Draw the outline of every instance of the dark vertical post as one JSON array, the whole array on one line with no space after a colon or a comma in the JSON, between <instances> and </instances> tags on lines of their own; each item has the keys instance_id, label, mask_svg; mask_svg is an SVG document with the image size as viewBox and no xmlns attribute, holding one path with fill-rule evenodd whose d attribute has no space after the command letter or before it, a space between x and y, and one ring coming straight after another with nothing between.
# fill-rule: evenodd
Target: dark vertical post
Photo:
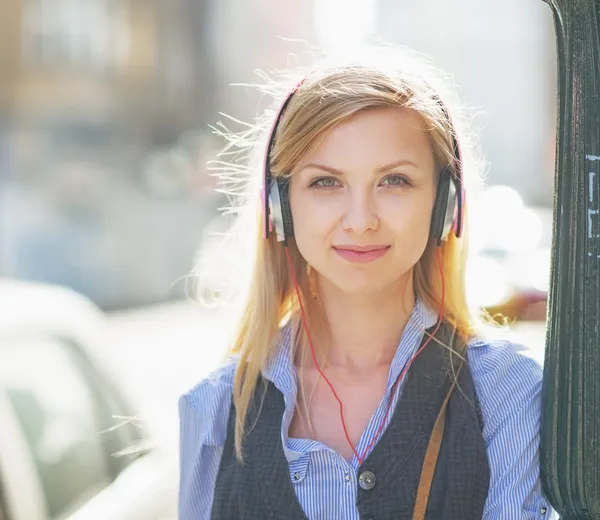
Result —
<instances>
[{"instance_id":1,"label":"dark vertical post","mask_svg":"<svg viewBox=\"0 0 600 520\"><path fill-rule=\"evenodd\" d=\"M557 38L559 89L559 107L557 159L554 207L553 252L544 374L541 450L542 479L546 494L563 519L600 519L600 0L546 0L553 12Z\"/></svg>"}]
</instances>

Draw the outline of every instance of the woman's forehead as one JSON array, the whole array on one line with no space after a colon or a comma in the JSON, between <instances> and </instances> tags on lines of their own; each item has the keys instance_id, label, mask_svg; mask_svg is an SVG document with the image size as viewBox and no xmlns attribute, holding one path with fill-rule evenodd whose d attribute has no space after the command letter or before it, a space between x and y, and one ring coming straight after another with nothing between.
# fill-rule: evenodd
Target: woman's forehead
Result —
<instances>
[{"instance_id":1,"label":"woman's forehead","mask_svg":"<svg viewBox=\"0 0 600 520\"><path fill-rule=\"evenodd\" d=\"M302 160L298 167L302 169L311 164L319 164L342 170L340 171L367 168L380 170L396 163L404 162L403 166L413 165L418 168L426 169L433 166L434 162L430 136L422 119L414 110L396 107L379 107L372 109L365 109L347 118L325 134L313 151Z\"/></svg>"}]
</instances>

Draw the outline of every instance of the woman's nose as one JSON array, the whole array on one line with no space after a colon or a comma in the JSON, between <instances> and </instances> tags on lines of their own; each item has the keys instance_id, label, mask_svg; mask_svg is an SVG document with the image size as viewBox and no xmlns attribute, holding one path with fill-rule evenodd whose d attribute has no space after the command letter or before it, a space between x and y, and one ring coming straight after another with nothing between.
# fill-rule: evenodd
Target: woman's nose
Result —
<instances>
[{"instance_id":1,"label":"woman's nose","mask_svg":"<svg viewBox=\"0 0 600 520\"><path fill-rule=\"evenodd\" d=\"M375 202L372 196L364 193L356 193L348 196L344 213L343 226L346 231L352 231L358 234L364 233L370 230L376 230L379 225L379 219Z\"/></svg>"}]
</instances>

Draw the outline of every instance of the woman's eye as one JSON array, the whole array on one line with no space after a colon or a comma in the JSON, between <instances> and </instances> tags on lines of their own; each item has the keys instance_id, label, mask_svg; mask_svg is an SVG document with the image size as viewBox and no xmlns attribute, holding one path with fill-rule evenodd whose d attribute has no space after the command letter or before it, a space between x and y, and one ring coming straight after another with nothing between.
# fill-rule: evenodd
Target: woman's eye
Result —
<instances>
[{"instance_id":1,"label":"woman's eye","mask_svg":"<svg viewBox=\"0 0 600 520\"><path fill-rule=\"evenodd\" d=\"M398 175L389 175L389 176L385 178L382 182L382 184L395 187L408 186L410 185L410 183L404 176Z\"/></svg>"},{"instance_id":2,"label":"woman's eye","mask_svg":"<svg viewBox=\"0 0 600 520\"><path fill-rule=\"evenodd\" d=\"M338 180L334 178L330 177L323 177L317 179L310 184L310 187L313 187L318 189L321 188L333 188L337 186Z\"/></svg>"}]
</instances>

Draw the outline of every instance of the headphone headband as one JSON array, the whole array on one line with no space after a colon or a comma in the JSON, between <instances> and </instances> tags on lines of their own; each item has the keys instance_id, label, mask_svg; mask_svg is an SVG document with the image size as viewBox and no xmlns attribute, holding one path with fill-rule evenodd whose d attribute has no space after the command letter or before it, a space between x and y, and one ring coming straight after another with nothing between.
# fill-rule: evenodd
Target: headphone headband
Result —
<instances>
[{"instance_id":1,"label":"headphone headband","mask_svg":"<svg viewBox=\"0 0 600 520\"><path fill-rule=\"evenodd\" d=\"M264 219L263 238L267 239L272 228L272 222L270 218L271 212L269 205L269 188L273 180L270 173L270 164L271 152L275 141L276 135L280 121L289 103L299 88L304 82L306 78L303 78L288 94L281 103L274 120L269 133L263 168L263 183L261 189L261 197Z\"/></svg>"}]
</instances>

